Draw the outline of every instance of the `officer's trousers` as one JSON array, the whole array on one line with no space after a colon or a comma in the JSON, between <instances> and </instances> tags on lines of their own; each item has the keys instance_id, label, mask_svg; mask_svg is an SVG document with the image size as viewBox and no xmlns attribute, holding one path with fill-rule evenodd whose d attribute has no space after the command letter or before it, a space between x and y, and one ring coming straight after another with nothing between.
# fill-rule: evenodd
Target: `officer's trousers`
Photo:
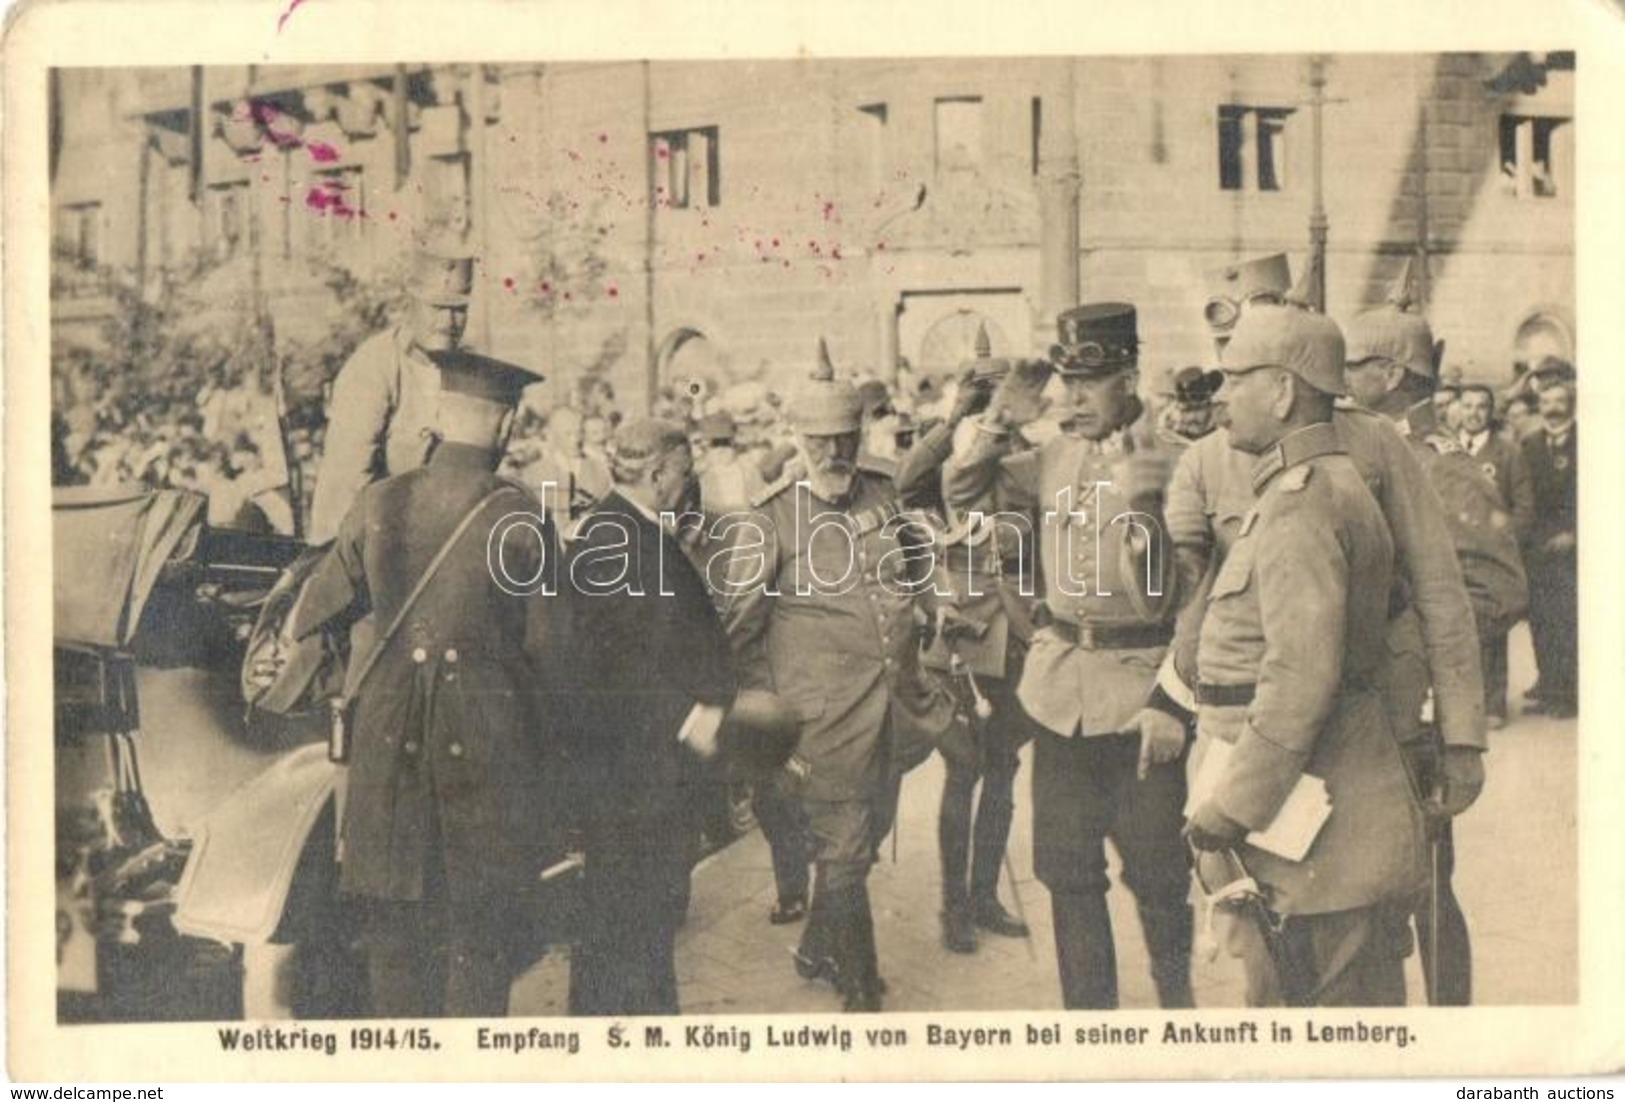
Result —
<instances>
[{"instance_id":1,"label":"officer's trousers","mask_svg":"<svg viewBox=\"0 0 1625 1102\"><path fill-rule=\"evenodd\" d=\"M958 761L946 757L947 767L939 810L938 836L943 882L943 903L946 910L963 909L973 903L995 899L1013 817L1015 780L1019 766L1018 748L1031 726L1015 697L1011 680L990 680L982 685L994 710L987 719L971 719L976 742L977 761Z\"/></svg>"},{"instance_id":2,"label":"officer's trousers","mask_svg":"<svg viewBox=\"0 0 1625 1102\"><path fill-rule=\"evenodd\" d=\"M879 987L878 955L867 887L868 872L875 862L882 842L894 824L900 777L888 776L879 792L867 800L805 799L804 806L813 848L815 875L813 899L799 952L811 961L833 960L842 986L872 989Z\"/></svg>"},{"instance_id":3,"label":"officer's trousers","mask_svg":"<svg viewBox=\"0 0 1625 1102\"><path fill-rule=\"evenodd\" d=\"M1137 779L1139 736L1118 734L1065 738L1043 729L1036 736L1033 770L1035 872L1051 893L1063 1003L1069 1009L1109 1009L1118 1007L1116 955L1105 895L1109 887L1104 843L1109 837L1121 856L1124 882L1134 894L1160 1004L1169 1008L1194 1006L1190 977L1193 919L1189 902L1189 854L1182 835L1186 791L1185 757L1152 768L1144 781Z\"/></svg>"},{"instance_id":4,"label":"officer's trousers","mask_svg":"<svg viewBox=\"0 0 1625 1102\"><path fill-rule=\"evenodd\" d=\"M1251 917L1237 915L1233 920L1241 924L1232 943L1244 962L1248 1006L1337 1007L1403 1006L1405 999L1402 952L1396 950L1388 917L1393 908L1380 905L1331 913L1289 916L1279 921L1279 930L1267 938Z\"/></svg>"},{"instance_id":5,"label":"officer's trousers","mask_svg":"<svg viewBox=\"0 0 1625 1102\"><path fill-rule=\"evenodd\" d=\"M752 792L752 810L769 845L778 899L782 903L807 900L809 892L809 843L803 807L790 789L792 784L786 771L780 770L770 778L755 785Z\"/></svg>"},{"instance_id":6,"label":"officer's trousers","mask_svg":"<svg viewBox=\"0 0 1625 1102\"><path fill-rule=\"evenodd\" d=\"M1529 587L1529 617L1542 696L1549 704L1571 709L1577 706L1578 693L1577 670L1577 561L1572 553L1551 555L1531 554L1527 563Z\"/></svg>"}]
</instances>

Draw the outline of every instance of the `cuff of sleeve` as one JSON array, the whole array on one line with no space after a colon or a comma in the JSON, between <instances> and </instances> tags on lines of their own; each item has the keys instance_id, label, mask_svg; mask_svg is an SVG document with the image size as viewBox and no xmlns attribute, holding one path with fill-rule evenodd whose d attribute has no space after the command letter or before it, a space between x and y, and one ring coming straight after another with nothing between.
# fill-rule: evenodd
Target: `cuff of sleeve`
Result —
<instances>
[{"instance_id":1,"label":"cuff of sleeve","mask_svg":"<svg viewBox=\"0 0 1625 1102\"><path fill-rule=\"evenodd\" d=\"M1007 438L1010 432L1009 427L997 422L989 422L985 415L974 418L969 421L977 431L999 439Z\"/></svg>"},{"instance_id":2,"label":"cuff of sleeve","mask_svg":"<svg viewBox=\"0 0 1625 1102\"><path fill-rule=\"evenodd\" d=\"M1303 771L1308 756L1280 746L1260 734L1249 722L1236 743L1224 780L1214 798L1219 810L1251 831L1265 830L1270 826Z\"/></svg>"},{"instance_id":3,"label":"cuff of sleeve","mask_svg":"<svg viewBox=\"0 0 1625 1102\"><path fill-rule=\"evenodd\" d=\"M678 742L687 743L696 738L703 740L707 739L719 730L727 710L718 704L696 704L687 716L678 733Z\"/></svg>"},{"instance_id":4,"label":"cuff of sleeve","mask_svg":"<svg viewBox=\"0 0 1625 1102\"><path fill-rule=\"evenodd\" d=\"M1194 711L1183 706L1170 696L1159 682L1153 689L1147 701L1147 707L1157 710L1178 720L1187 727L1194 725L1195 717Z\"/></svg>"},{"instance_id":5,"label":"cuff of sleeve","mask_svg":"<svg viewBox=\"0 0 1625 1102\"><path fill-rule=\"evenodd\" d=\"M1198 705L1192 689L1184 680L1177 669L1175 648L1170 647L1159 668L1153 698L1152 707L1157 706L1154 702L1157 693L1163 694L1171 704L1188 714L1195 714Z\"/></svg>"}]
</instances>

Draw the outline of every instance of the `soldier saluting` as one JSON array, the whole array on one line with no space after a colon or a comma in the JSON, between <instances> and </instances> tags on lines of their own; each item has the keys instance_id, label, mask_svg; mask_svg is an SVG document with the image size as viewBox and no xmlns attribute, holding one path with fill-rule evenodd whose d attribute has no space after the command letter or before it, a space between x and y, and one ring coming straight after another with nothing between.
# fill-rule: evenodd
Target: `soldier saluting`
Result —
<instances>
[{"instance_id":1,"label":"soldier saluting","mask_svg":"<svg viewBox=\"0 0 1625 1102\"><path fill-rule=\"evenodd\" d=\"M1156 441L1151 419L1137 396L1139 343L1134 306L1116 302L1075 307L1058 318L1060 341L1050 355L1065 384L1073 429L1035 449L1012 453L1006 400L997 393L965 449L949 461L943 487L950 507L971 508L994 497L1000 509L1034 511L1041 517L1040 555L1050 624L1035 633L1018 688L1020 705L1043 727L1035 736L1033 796L1035 868L1051 894L1062 993L1067 1008L1116 1008L1118 1001L1115 949L1107 903L1105 840L1111 838L1122 855L1125 881L1136 897L1159 1000L1164 1007L1193 1006L1190 976L1192 927L1187 850L1181 838L1187 727L1169 715L1145 706L1172 633L1175 593L1162 536L1161 500L1173 457Z\"/></svg>"},{"instance_id":2,"label":"soldier saluting","mask_svg":"<svg viewBox=\"0 0 1625 1102\"><path fill-rule=\"evenodd\" d=\"M344 628L371 613L378 641L354 650L344 693L353 703L342 817L340 891L359 903L373 1013L382 1016L489 1016L506 1014L524 893L537 874L546 840L544 826L555 803L549 782L548 721L535 704L546 692L550 663L526 661L526 604L501 588L487 561L488 542L504 514L542 512L530 493L495 474L521 388L539 376L486 357L456 350L437 359L442 386L435 423L439 441L425 466L365 487L340 525L330 554L312 576L291 629L300 638L322 627ZM551 528L513 527L498 550L509 577L531 579L547 569L554 545Z\"/></svg>"}]
</instances>

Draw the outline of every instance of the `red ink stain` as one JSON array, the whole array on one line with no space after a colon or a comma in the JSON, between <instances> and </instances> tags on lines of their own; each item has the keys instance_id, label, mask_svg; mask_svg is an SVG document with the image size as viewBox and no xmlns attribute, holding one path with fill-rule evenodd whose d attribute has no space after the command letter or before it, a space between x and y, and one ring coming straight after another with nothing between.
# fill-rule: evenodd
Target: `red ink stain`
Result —
<instances>
[{"instance_id":1,"label":"red ink stain","mask_svg":"<svg viewBox=\"0 0 1625 1102\"><path fill-rule=\"evenodd\" d=\"M510 291L513 291L515 287L515 280L511 277L504 277L503 284L504 288Z\"/></svg>"},{"instance_id":2,"label":"red ink stain","mask_svg":"<svg viewBox=\"0 0 1625 1102\"><path fill-rule=\"evenodd\" d=\"M569 301L572 299L572 292L566 291L563 295L564 300Z\"/></svg>"},{"instance_id":3,"label":"red ink stain","mask_svg":"<svg viewBox=\"0 0 1625 1102\"><path fill-rule=\"evenodd\" d=\"M835 209L835 202L827 200L822 203L822 212L824 220L828 221L833 220Z\"/></svg>"},{"instance_id":4,"label":"red ink stain","mask_svg":"<svg viewBox=\"0 0 1625 1102\"><path fill-rule=\"evenodd\" d=\"M261 182L270 182L270 176L262 174L260 178Z\"/></svg>"},{"instance_id":5,"label":"red ink stain","mask_svg":"<svg viewBox=\"0 0 1625 1102\"><path fill-rule=\"evenodd\" d=\"M842 259L841 248L838 246L833 247L830 255L834 260L838 260Z\"/></svg>"},{"instance_id":6,"label":"red ink stain","mask_svg":"<svg viewBox=\"0 0 1625 1102\"><path fill-rule=\"evenodd\" d=\"M772 239L771 243L774 248L778 248L781 244L779 238L776 237Z\"/></svg>"},{"instance_id":7,"label":"red ink stain","mask_svg":"<svg viewBox=\"0 0 1625 1102\"><path fill-rule=\"evenodd\" d=\"M346 186L341 181L328 180L318 187L313 187L308 190L305 199L307 208L318 214L331 214L338 217L348 218L358 216L361 212L347 203L344 193Z\"/></svg>"},{"instance_id":8,"label":"red ink stain","mask_svg":"<svg viewBox=\"0 0 1625 1102\"><path fill-rule=\"evenodd\" d=\"M332 163L338 161L340 157L338 150L328 143L317 141L306 142L305 147L314 161L318 163Z\"/></svg>"},{"instance_id":9,"label":"red ink stain","mask_svg":"<svg viewBox=\"0 0 1625 1102\"><path fill-rule=\"evenodd\" d=\"M886 243L883 241L881 241L876 243L876 251L885 251L886 247Z\"/></svg>"},{"instance_id":10,"label":"red ink stain","mask_svg":"<svg viewBox=\"0 0 1625 1102\"><path fill-rule=\"evenodd\" d=\"M280 34L292 13L304 4L307 0L293 0L279 17L277 24L277 30Z\"/></svg>"},{"instance_id":11,"label":"red ink stain","mask_svg":"<svg viewBox=\"0 0 1625 1102\"><path fill-rule=\"evenodd\" d=\"M787 268L791 267L791 261L786 258L783 262L783 267Z\"/></svg>"},{"instance_id":12,"label":"red ink stain","mask_svg":"<svg viewBox=\"0 0 1625 1102\"><path fill-rule=\"evenodd\" d=\"M597 135L599 143L607 143L609 139L608 133L601 132Z\"/></svg>"},{"instance_id":13,"label":"red ink stain","mask_svg":"<svg viewBox=\"0 0 1625 1102\"><path fill-rule=\"evenodd\" d=\"M696 260L699 262L703 262L706 258L706 253L702 251L696 254Z\"/></svg>"},{"instance_id":14,"label":"red ink stain","mask_svg":"<svg viewBox=\"0 0 1625 1102\"><path fill-rule=\"evenodd\" d=\"M607 289L607 293L609 297L614 298L618 297L618 287L612 283Z\"/></svg>"},{"instance_id":15,"label":"red ink stain","mask_svg":"<svg viewBox=\"0 0 1625 1102\"><path fill-rule=\"evenodd\" d=\"M394 211L388 212L388 217L390 221L396 221L398 218L398 214Z\"/></svg>"},{"instance_id":16,"label":"red ink stain","mask_svg":"<svg viewBox=\"0 0 1625 1102\"><path fill-rule=\"evenodd\" d=\"M540 289L543 294L551 294L553 290L553 287L550 281L543 280L540 285Z\"/></svg>"},{"instance_id":17,"label":"red ink stain","mask_svg":"<svg viewBox=\"0 0 1625 1102\"><path fill-rule=\"evenodd\" d=\"M656 151L657 159L666 160L669 158L669 149L663 144L657 146Z\"/></svg>"}]
</instances>

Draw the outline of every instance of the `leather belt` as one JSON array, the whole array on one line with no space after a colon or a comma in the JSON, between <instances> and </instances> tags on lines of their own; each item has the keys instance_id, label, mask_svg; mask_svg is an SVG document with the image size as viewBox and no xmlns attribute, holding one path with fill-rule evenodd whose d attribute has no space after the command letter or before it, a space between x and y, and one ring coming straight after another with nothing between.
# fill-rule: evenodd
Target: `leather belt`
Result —
<instances>
[{"instance_id":1,"label":"leather belt","mask_svg":"<svg viewBox=\"0 0 1625 1102\"><path fill-rule=\"evenodd\" d=\"M1225 685L1206 683L1198 683L1193 691L1197 704L1219 707L1231 707L1244 706L1252 702L1256 692L1256 683Z\"/></svg>"},{"instance_id":2,"label":"leather belt","mask_svg":"<svg viewBox=\"0 0 1625 1102\"><path fill-rule=\"evenodd\" d=\"M1050 622L1049 627L1071 645L1086 650L1146 649L1167 645L1172 639L1172 629L1165 625L1107 625L1077 624L1057 619Z\"/></svg>"}]
</instances>

